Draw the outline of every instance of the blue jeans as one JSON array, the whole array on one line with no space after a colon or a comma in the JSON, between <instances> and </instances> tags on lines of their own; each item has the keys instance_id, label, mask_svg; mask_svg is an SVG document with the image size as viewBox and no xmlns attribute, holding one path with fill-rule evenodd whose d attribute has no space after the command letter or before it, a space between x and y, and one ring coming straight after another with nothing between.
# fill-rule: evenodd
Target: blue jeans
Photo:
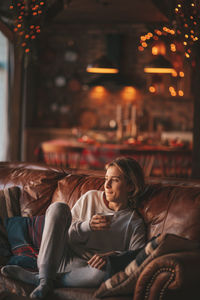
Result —
<instances>
[{"instance_id":1,"label":"blue jeans","mask_svg":"<svg viewBox=\"0 0 200 300\"><path fill-rule=\"evenodd\" d=\"M75 259L71 262L70 262L68 266L69 270L63 273L57 274L56 279L56 285L64 287L91 287L95 288L99 286L106 278L107 280L108 273L105 269L105 271L99 270L88 265L86 261L80 258L73 258Z\"/></svg>"}]
</instances>

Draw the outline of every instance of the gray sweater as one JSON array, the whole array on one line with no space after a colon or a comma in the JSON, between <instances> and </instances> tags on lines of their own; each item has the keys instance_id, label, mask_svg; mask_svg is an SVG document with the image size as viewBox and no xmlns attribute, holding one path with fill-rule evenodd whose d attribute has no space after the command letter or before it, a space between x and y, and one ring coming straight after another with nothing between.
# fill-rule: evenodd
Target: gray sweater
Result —
<instances>
[{"instance_id":1,"label":"gray sweater","mask_svg":"<svg viewBox=\"0 0 200 300\"><path fill-rule=\"evenodd\" d=\"M108 208L105 204L103 198L104 191L93 190L84 194L76 203L72 210L72 223L69 232L69 239L72 249L77 255L87 259L96 253L103 253L111 251L117 251L122 252L128 250L135 250L144 246L145 244L145 227L142 218L139 217L135 210L127 208L116 212ZM89 224L91 218L94 215L102 212L110 213L110 212L114 213L111 225L109 229L100 231L92 231Z\"/></svg>"}]
</instances>

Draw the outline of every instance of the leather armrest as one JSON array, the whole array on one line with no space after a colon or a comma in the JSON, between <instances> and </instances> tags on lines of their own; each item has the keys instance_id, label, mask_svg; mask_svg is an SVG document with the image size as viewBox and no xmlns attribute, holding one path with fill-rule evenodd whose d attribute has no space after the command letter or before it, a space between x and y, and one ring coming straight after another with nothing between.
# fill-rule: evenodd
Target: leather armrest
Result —
<instances>
[{"instance_id":1,"label":"leather armrest","mask_svg":"<svg viewBox=\"0 0 200 300\"><path fill-rule=\"evenodd\" d=\"M164 255L156 258L147 265L142 272L139 277L137 281L134 293L133 300L142 300L146 299L150 300L157 299L171 299L169 300L177 299L185 300L192 299L200 299L200 280L199 282L200 274L200 251L192 251L188 252L181 252Z\"/></svg>"}]
</instances>

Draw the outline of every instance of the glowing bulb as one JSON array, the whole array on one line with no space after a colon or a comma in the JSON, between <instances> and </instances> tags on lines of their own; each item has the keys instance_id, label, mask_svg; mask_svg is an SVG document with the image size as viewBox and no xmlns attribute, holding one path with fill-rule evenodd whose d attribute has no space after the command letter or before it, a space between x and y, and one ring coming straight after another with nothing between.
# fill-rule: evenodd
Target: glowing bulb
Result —
<instances>
[{"instance_id":1,"label":"glowing bulb","mask_svg":"<svg viewBox=\"0 0 200 300\"><path fill-rule=\"evenodd\" d=\"M169 90L171 93L175 91L174 87L172 85L171 87L170 85Z\"/></svg>"},{"instance_id":2,"label":"glowing bulb","mask_svg":"<svg viewBox=\"0 0 200 300\"><path fill-rule=\"evenodd\" d=\"M174 70L171 75L173 76L171 77L177 77L178 75L176 71Z\"/></svg>"},{"instance_id":3,"label":"glowing bulb","mask_svg":"<svg viewBox=\"0 0 200 300\"><path fill-rule=\"evenodd\" d=\"M156 92L156 88L154 86L150 86L149 88L149 92L154 93Z\"/></svg>"},{"instance_id":4,"label":"glowing bulb","mask_svg":"<svg viewBox=\"0 0 200 300\"><path fill-rule=\"evenodd\" d=\"M144 36L142 36L140 37L141 41L145 41L146 39L146 37Z\"/></svg>"},{"instance_id":5,"label":"glowing bulb","mask_svg":"<svg viewBox=\"0 0 200 300\"><path fill-rule=\"evenodd\" d=\"M184 77L184 72L182 71L180 71L179 74L180 77Z\"/></svg>"},{"instance_id":6,"label":"glowing bulb","mask_svg":"<svg viewBox=\"0 0 200 300\"><path fill-rule=\"evenodd\" d=\"M170 48L172 52L176 52L176 45L172 43L171 45L170 43Z\"/></svg>"},{"instance_id":7,"label":"glowing bulb","mask_svg":"<svg viewBox=\"0 0 200 300\"><path fill-rule=\"evenodd\" d=\"M178 93L179 96L183 96L184 94L185 93L181 90L179 90Z\"/></svg>"},{"instance_id":8,"label":"glowing bulb","mask_svg":"<svg viewBox=\"0 0 200 300\"><path fill-rule=\"evenodd\" d=\"M141 46L139 46L138 49L140 51L144 51L144 48Z\"/></svg>"},{"instance_id":9,"label":"glowing bulb","mask_svg":"<svg viewBox=\"0 0 200 300\"><path fill-rule=\"evenodd\" d=\"M147 47L147 43L145 42L143 42L142 45L145 49Z\"/></svg>"}]
</instances>

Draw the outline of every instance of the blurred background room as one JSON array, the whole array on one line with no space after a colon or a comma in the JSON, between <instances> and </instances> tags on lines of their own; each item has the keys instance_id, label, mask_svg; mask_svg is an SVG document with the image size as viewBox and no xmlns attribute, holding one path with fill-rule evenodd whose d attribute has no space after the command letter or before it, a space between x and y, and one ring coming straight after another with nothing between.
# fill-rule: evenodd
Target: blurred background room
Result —
<instances>
[{"instance_id":1,"label":"blurred background room","mask_svg":"<svg viewBox=\"0 0 200 300\"><path fill-rule=\"evenodd\" d=\"M134 156L143 166L146 176L186 178L200 178L200 107L199 82L200 72L199 63L200 53L199 44L200 2L187 0L134 0L0 0L0 100L1 110L0 159L11 161L40 162L55 166L85 169L103 170L105 163L120 155Z\"/></svg>"}]
</instances>

